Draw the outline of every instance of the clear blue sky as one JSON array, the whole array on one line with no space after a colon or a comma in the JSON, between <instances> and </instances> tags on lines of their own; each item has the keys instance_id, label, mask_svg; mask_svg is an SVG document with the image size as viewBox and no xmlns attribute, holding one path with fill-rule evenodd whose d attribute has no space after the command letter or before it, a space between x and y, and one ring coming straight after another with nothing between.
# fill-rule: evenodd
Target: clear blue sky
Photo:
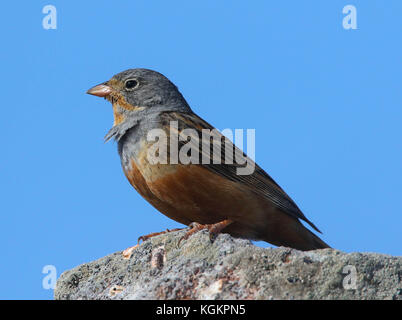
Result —
<instances>
[{"instance_id":1,"label":"clear blue sky","mask_svg":"<svg viewBox=\"0 0 402 320\"><path fill-rule=\"evenodd\" d=\"M288 193L306 214L323 232L322 238L334 247L347 252L367 251L401 255L402 195L402 150L401 29L402 1L240 1L52 1L3 2L0 22L2 43L1 60L2 115L0 119L2 142L0 165L1 222L0 298L51 299L54 292L42 288L42 267L54 264L58 273L133 245L141 235L181 226L159 213L136 193L122 173L115 143L103 144L103 137L112 125L112 107L105 101L85 94L87 89L128 68L145 67L160 71L176 83L194 111L218 128L256 128L256 160ZM357 30L344 30L342 8L349 3L357 7ZM44 30L42 7L52 3L57 9L57 30Z\"/></svg>"}]
</instances>

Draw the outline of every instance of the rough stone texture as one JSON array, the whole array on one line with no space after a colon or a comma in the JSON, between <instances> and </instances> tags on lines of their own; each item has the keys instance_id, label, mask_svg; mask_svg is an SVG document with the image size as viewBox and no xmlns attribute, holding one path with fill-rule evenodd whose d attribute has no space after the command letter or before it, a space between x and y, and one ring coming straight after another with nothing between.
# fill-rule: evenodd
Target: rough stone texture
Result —
<instances>
[{"instance_id":1,"label":"rough stone texture","mask_svg":"<svg viewBox=\"0 0 402 320\"><path fill-rule=\"evenodd\" d=\"M226 234L220 234L212 244L206 231L201 231L182 243L178 249L177 243L185 231L179 231L151 238L135 249L129 259L124 259L120 251L93 262L87 263L65 272L58 279L54 295L56 299L398 299L402 299L402 258L372 253L353 253L347 254L337 250L329 249L303 252L287 248L263 249L246 240L235 239ZM350 289L354 282L347 282L354 275L349 268L355 268L355 289Z\"/></svg>"}]
</instances>

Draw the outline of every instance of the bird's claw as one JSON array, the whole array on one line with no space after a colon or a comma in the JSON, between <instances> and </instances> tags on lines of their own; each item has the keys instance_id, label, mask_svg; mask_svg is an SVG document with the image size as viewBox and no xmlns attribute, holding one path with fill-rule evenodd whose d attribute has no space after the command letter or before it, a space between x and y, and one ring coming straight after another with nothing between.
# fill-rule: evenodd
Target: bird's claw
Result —
<instances>
[{"instance_id":1,"label":"bird's claw","mask_svg":"<svg viewBox=\"0 0 402 320\"><path fill-rule=\"evenodd\" d=\"M190 223L189 226L191 228L184 236L180 238L178 242L177 247L179 247L181 242L184 240L186 240L190 237L195 233L201 230L206 229L209 231L209 238L212 243L216 238L223 228L232 223L232 221L228 219L214 224L202 224L195 222Z\"/></svg>"},{"instance_id":2,"label":"bird's claw","mask_svg":"<svg viewBox=\"0 0 402 320\"><path fill-rule=\"evenodd\" d=\"M137 242L139 245L141 240L143 242L145 241L155 236L156 236L167 233L181 230L184 228L177 228L173 229L170 229L172 230L166 229L166 231L157 232L148 234L149 235L140 236L137 241Z\"/></svg>"}]
</instances>

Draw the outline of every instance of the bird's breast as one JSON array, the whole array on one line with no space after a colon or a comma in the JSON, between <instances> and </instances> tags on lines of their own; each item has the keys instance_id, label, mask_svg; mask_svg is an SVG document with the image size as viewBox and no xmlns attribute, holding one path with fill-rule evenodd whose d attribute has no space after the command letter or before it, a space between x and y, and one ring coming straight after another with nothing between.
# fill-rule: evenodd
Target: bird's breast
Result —
<instances>
[{"instance_id":1,"label":"bird's breast","mask_svg":"<svg viewBox=\"0 0 402 320\"><path fill-rule=\"evenodd\" d=\"M243 216L253 206L259 206L258 201L251 201L252 205L244 205L254 199L254 195L242 188L242 186L216 174L200 165L188 164L151 164L147 156L148 144L142 143L135 154L131 152L130 160L123 167L124 172L131 185L149 202L160 211L169 217L184 224L188 224L194 221L201 223L214 223L223 220L229 216L233 219Z\"/></svg>"}]
</instances>

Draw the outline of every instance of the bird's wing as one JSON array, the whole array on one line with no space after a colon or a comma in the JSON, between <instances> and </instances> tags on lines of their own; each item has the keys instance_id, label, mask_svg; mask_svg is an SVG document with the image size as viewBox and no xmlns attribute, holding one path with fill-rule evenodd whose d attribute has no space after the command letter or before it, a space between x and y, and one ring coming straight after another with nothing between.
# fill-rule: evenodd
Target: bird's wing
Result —
<instances>
[{"instance_id":1,"label":"bird's wing","mask_svg":"<svg viewBox=\"0 0 402 320\"><path fill-rule=\"evenodd\" d=\"M230 180L244 185L254 192L269 200L282 211L291 216L305 221L318 232L321 232L312 222L308 220L302 212L294 202L268 174L248 157L227 138L215 130L214 133L218 139L211 139L209 146L205 147L201 139L203 129L212 130L215 128L194 113L165 112L161 116L165 128L173 121L177 121L177 130L179 135L186 129L194 129L199 140L191 138L189 141L179 141L179 149L186 144L192 144L199 150L199 164L209 170ZM246 175L238 175L237 169L245 167L244 160L240 165L236 160L242 157L247 163L251 163L255 165L255 169L253 173ZM215 158L213 147L220 138L220 145L219 164L214 164L214 156ZM229 149L232 154L233 163L225 163L225 156ZM210 158L207 163L202 161L202 157Z\"/></svg>"}]
</instances>

